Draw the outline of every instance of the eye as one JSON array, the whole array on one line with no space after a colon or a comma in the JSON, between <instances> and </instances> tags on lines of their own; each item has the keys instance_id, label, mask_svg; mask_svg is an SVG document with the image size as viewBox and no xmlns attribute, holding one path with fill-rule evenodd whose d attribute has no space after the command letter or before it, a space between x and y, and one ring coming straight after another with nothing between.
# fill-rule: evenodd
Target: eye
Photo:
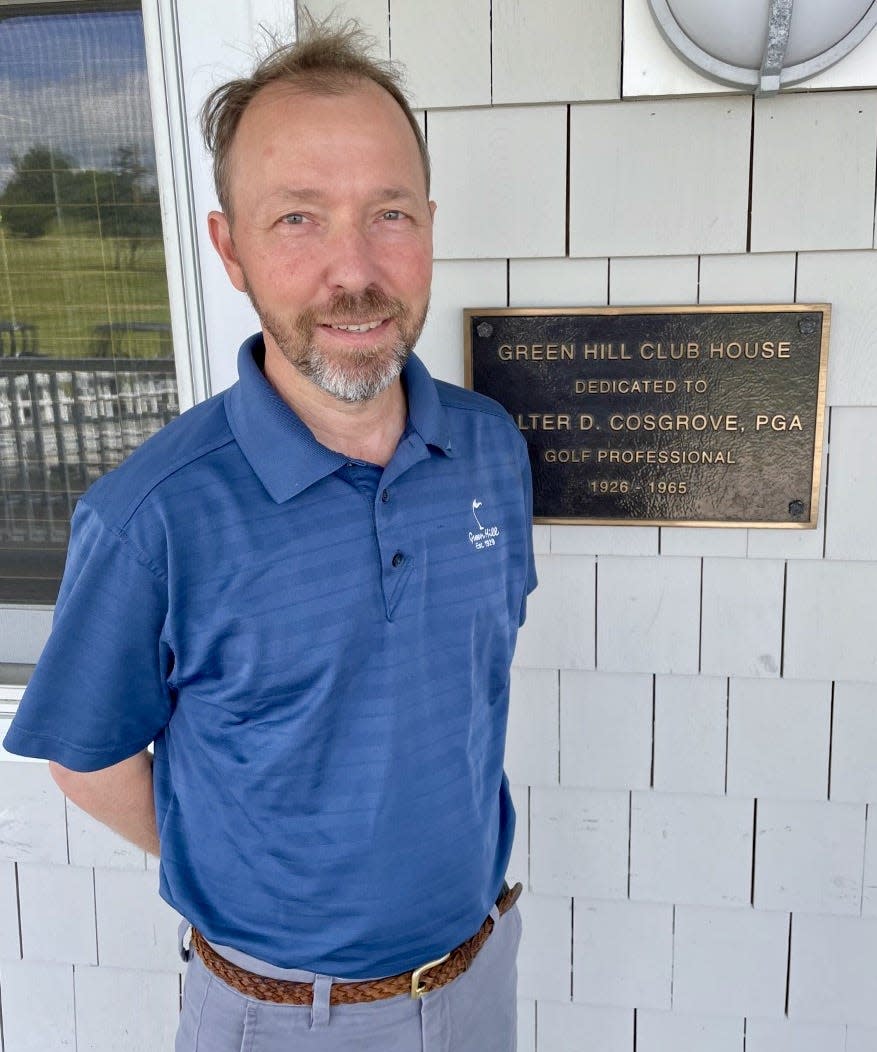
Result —
<instances>
[{"instance_id":1,"label":"eye","mask_svg":"<svg viewBox=\"0 0 877 1052\"><path fill-rule=\"evenodd\" d=\"M301 225L306 221L304 216L299 213L291 213L281 217L280 222L286 225Z\"/></svg>"},{"instance_id":2,"label":"eye","mask_svg":"<svg viewBox=\"0 0 877 1052\"><path fill-rule=\"evenodd\" d=\"M387 210L382 214L382 218L386 220L399 220L404 218L404 213L399 210Z\"/></svg>"}]
</instances>

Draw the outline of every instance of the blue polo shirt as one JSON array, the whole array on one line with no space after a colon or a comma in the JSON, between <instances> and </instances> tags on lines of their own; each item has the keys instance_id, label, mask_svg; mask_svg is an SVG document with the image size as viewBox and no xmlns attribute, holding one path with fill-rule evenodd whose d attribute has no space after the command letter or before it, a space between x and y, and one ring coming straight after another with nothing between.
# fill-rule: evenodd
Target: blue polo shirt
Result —
<instances>
[{"instance_id":1,"label":"blue polo shirt","mask_svg":"<svg viewBox=\"0 0 877 1052\"><path fill-rule=\"evenodd\" d=\"M505 410L482 396L433 380L415 356L402 373L410 410L407 429L386 468L352 460L321 445L262 376L262 337L252 337L241 349L237 384L182 415L91 488L78 504L53 631L4 743L14 753L49 758L78 771L96 770L128 758L155 741L154 784L161 845L160 894L210 940L276 965L357 978L397 973L439 956L477 930L502 885L513 837L514 815L502 767L512 653L533 585L530 474L525 444Z\"/></svg>"}]
</instances>

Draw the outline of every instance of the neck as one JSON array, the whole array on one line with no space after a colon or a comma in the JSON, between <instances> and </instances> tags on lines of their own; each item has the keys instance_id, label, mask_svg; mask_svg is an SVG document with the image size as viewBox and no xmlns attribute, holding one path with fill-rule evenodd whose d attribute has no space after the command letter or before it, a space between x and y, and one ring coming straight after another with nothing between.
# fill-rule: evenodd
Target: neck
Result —
<instances>
[{"instance_id":1,"label":"neck","mask_svg":"<svg viewBox=\"0 0 877 1052\"><path fill-rule=\"evenodd\" d=\"M393 455L404 430L407 417L407 403L401 381L397 378L390 387L370 400L354 403L340 401L315 385L290 364L267 337L264 370L265 376L277 392L324 446L349 457L385 466Z\"/></svg>"}]
</instances>

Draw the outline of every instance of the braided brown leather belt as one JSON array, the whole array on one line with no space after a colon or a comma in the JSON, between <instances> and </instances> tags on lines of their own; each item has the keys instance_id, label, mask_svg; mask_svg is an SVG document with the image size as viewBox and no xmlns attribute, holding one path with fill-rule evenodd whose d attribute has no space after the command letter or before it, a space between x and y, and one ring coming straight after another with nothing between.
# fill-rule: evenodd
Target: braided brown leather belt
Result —
<instances>
[{"instance_id":1,"label":"braided brown leather belt","mask_svg":"<svg viewBox=\"0 0 877 1052\"><path fill-rule=\"evenodd\" d=\"M331 989L330 1004L364 1003L407 994L415 998L446 985L468 969L493 930L494 922L489 915L476 933L445 956L411 971L380 979L334 983ZM205 965L214 975L245 996L278 1004L309 1006L312 1002L313 987L311 983L275 979L255 974L228 961L215 951L197 930L192 928L191 944ZM519 883L503 893L497 901L498 914L503 915L516 903L523 886Z\"/></svg>"}]
</instances>

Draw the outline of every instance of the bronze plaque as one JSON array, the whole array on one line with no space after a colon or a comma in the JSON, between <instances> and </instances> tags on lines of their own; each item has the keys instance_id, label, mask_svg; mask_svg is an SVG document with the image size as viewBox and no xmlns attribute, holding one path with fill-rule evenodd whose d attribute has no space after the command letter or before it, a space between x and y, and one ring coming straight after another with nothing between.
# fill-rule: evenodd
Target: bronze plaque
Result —
<instances>
[{"instance_id":1,"label":"bronze plaque","mask_svg":"<svg viewBox=\"0 0 877 1052\"><path fill-rule=\"evenodd\" d=\"M467 385L498 400L512 415L528 443L534 482L534 516L536 522L713 526L815 527L817 519L830 310L829 305L465 309Z\"/></svg>"}]
</instances>

